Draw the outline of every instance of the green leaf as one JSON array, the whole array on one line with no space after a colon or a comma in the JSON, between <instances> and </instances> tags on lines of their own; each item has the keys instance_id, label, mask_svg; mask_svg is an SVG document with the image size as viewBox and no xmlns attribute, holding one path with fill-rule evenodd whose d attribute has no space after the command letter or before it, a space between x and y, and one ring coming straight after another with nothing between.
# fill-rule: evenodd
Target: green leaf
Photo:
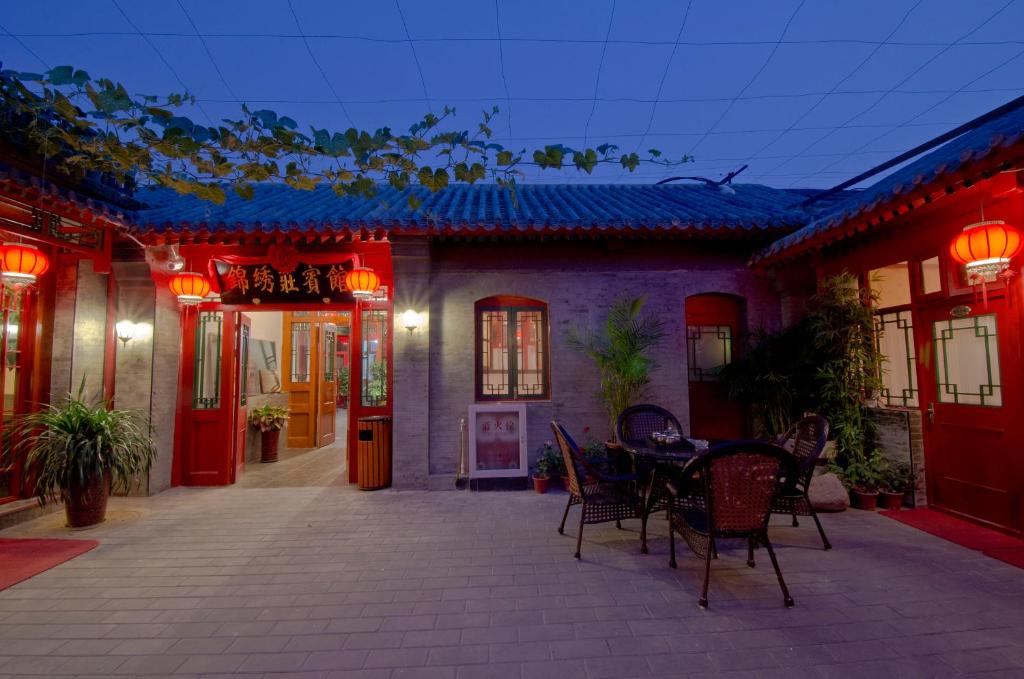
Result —
<instances>
[{"instance_id":1,"label":"green leaf","mask_svg":"<svg viewBox=\"0 0 1024 679\"><path fill-rule=\"evenodd\" d=\"M70 84L74 81L73 80L74 69L68 65L59 66L49 70L47 73L47 78L53 86L58 86Z\"/></svg>"}]
</instances>

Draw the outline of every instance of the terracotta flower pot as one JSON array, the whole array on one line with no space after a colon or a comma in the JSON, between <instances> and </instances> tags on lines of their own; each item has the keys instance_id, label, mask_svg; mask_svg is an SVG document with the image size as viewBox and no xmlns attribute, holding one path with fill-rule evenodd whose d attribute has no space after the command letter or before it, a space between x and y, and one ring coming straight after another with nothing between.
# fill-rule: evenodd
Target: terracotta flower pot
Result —
<instances>
[{"instance_id":1,"label":"terracotta flower pot","mask_svg":"<svg viewBox=\"0 0 1024 679\"><path fill-rule=\"evenodd\" d=\"M270 463L278 461L278 448L279 444L280 430L261 431L261 463Z\"/></svg>"},{"instance_id":2,"label":"terracotta flower pot","mask_svg":"<svg viewBox=\"0 0 1024 679\"><path fill-rule=\"evenodd\" d=\"M874 511L877 507L879 493L876 491L866 491L854 489L851 493L853 504L856 508L869 511Z\"/></svg>"},{"instance_id":3,"label":"terracotta flower pot","mask_svg":"<svg viewBox=\"0 0 1024 679\"><path fill-rule=\"evenodd\" d=\"M550 479L547 475L541 476L534 475L533 480L534 490L539 494L543 494L547 492L550 484Z\"/></svg>"},{"instance_id":4,"label":"terracotta flower pot","mask_svg":"<svg viewBox=\"0 0 1024 679\"><path fill-rule=\"evenodd\" d=\"M71 475L68 488L64 494L64 503L67 525L73 528L88 527L102 522L105 517L111 485L110 472L99 475L93 475L86 478L83 483L75 474Z\"/></svg>"},{"instance_id":5,"label":"terracotta flower pot","mask_svg":"<svg viewBox=\"0 0 1024 679\"><path fill-rule=\"evenodd\" d=\"M888 510L900 510L903 504L904 494L903 492L897 492L881 491L879 497L879 503L882 508Z\"/></svg>"}]
</instances>

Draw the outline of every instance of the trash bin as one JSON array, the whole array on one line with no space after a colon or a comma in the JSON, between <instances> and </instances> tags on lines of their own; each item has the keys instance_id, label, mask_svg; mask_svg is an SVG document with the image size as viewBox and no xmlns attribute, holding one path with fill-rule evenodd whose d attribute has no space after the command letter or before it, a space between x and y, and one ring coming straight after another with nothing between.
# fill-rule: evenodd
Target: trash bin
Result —
<instances>
[{"instance_id":1,"label":"trash bin","mask_svg":"<svg viewBox=\"0 0 1024 679\"><path fill-rule=\"evenodd\" d=\"M357 428L358 449L357 454L357 482L360 490L375 490L391 486L392 472L391 417L385 416L358 417Z\"/></svg>"}]
</instances>

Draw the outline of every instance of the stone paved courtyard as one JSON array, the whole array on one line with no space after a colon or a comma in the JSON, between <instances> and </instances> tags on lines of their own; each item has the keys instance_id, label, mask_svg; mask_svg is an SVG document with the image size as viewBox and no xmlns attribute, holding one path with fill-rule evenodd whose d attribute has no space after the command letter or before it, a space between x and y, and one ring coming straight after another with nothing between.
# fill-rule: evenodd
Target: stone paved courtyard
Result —
<instances>
[{"instance_id":1,"label":"stone paved courtyard","mask_svg":"<svg viewBox=\"0 0 1024 679\"><path fill-rule=\"evenodd\" d=\"M785 610L767 557L748 570L739 545L726 546L713 568L709 611L696 607L703 562L683 557L678 571L668 570L665 521L654 520L651 555L638 554L637 523L586 527L582 562L572 559L573 538L556 534L565 494L436 492L360 492L345 487L178 489L152 498L115 501L107 524L71 535L58 515L43 517L0 535L90 537L102 541L96 550L0 593L0 679L22 675L272 677L376 679L675 677L711 675L737 677L897 677L952 676L975 672L1024 677L1024 572L879 516L855 511L823 518L836 549L825 553L811 524L795 529L780 519L772 532L783 570L797 603Z\"/></svg>"}]
</instances>

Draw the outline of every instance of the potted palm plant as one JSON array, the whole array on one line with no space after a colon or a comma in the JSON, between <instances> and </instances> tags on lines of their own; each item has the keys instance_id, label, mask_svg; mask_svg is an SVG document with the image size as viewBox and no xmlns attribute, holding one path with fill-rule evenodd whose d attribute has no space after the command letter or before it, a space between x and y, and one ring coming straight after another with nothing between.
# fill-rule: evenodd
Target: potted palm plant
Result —
<instances>
[{"instance_id":1,"label":"potted palm plant","mask_svg":"<svg viewBox=\"0 0 1024 679\"><path fill-rule=\"evenodd\" d=\"M280 432L289 417L290 412L288 408L268 404L254 409L249 414L249 423L261 430L261 463L271 463L278 461L278 456Z\"/></svg>"},{"instance_id":2,"label":"potted palm plant","mask_svg":"<svg viewBox=\"0 0 1024 679\"><path fill-rule=\"evenodd\" d=\"M84 401L81 387L77 396L68 395L64 401L56 405L46 405L41 411L16 416L4 433L2 460L5 467L24 455L25 478L42 505L52 501L63 501L68 525L75 528L91 526L104 520L111 491L128 492L137 479L150 469L155 453L148 420L138 412L108 408L108 404L102 401L91 403Z\"/></svg>"},{"instance_id":3,"label":"potted palm plant","mask_svg":"<svg viewBox=\"0 0 1024 679\"><path fill-rule=\"evenodd\" d=\"M664 323L659 319L642 313L646 298L639 297L631 299L622 298L614 302L603 325L599 330L583 329L573 326L568 331L567 344L592 358L597 366L600 382L598 396L608 417L610 446L616 446L615 433L619 414L628 407L637 403L649 384L651 372L656 365L647 353L665 336Z\"/></svg>"}]
</instances>

